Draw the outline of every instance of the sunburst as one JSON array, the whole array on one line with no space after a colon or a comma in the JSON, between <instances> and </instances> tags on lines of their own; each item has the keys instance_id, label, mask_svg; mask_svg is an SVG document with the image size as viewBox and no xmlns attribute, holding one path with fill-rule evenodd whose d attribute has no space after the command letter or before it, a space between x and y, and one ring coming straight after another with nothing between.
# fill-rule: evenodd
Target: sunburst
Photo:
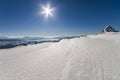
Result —
<instances>
[{"instance_id":1,"label":"sunburst","mask_svg":"<svg viewBox=\"0 0 120 80\"><path fill-rule=\"evenodd\" d=\"M52 8L50 3L46 4L48 5L42 5L42 9L41 13L46 17L44 18L48 18L49 16L53 16L53 12L55 11L55 8Z\"/></svg>"}]
</instances>

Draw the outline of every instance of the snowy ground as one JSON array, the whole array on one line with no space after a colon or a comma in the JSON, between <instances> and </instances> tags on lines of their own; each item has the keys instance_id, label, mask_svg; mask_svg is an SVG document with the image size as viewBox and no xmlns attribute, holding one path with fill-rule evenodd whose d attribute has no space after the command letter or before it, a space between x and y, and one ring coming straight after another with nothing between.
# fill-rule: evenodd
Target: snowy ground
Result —
<instances>
[{"instance_id":1,"label":"snowy ground","mask_svg":"<svg viewBox=\"0 0 120 80\"><path fill-rule=\"evenodd\" d=\"M57 43L46 43L34 45L30 45L25 47L18 47L11 49L0 50L0 80L120 80L120 33L108 33L110 34L94 35L90 35L86 37L71 39L64 39Z\"/></svg>"}]
</instances>

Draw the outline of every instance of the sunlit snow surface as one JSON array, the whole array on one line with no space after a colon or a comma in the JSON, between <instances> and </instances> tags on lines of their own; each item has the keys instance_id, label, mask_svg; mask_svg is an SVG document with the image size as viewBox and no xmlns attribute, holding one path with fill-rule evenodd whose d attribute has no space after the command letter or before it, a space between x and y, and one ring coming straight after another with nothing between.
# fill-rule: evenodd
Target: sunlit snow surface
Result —
<instances>
[{"instance_id":1,"label":"sunlit snow surface","mask_svg":"<svg viewBox=\"0 0 120 80\"><path fill-rule=\"evenodd\" d=\"M120 80L120 33L107 33L109 34L94 35L90 35L85 37L70 39L64 39L57 43L51 42L41 44L18 47L10 49L0 50L0 80Z\"/></svg>"}]
</instances>

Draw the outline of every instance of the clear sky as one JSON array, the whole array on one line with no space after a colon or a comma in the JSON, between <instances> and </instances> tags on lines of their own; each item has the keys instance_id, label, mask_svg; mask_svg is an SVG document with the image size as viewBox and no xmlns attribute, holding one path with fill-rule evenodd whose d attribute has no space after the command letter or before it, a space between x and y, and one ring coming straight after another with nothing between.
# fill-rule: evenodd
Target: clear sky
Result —
<instances>
[{"instance_id":1,"label":"clear sky","mask_svg":"<svg viewBox=\"0 0 120 80\"><path fill-rule=\"evenodd\" d=\"M0 0L0 36L39 36L48 36L67 35L86 34L95 34L99 32L104 26L109 25L110 25L119 30L120 30L120 1L118 0ZM47 20L45 20L45 16L40 14L41 10L41 4L45 5L47 2L51 2L51 7L54 7L55 9L54 14L53 12L54 17L50 16Z\"/></svg>"}]
</instances>

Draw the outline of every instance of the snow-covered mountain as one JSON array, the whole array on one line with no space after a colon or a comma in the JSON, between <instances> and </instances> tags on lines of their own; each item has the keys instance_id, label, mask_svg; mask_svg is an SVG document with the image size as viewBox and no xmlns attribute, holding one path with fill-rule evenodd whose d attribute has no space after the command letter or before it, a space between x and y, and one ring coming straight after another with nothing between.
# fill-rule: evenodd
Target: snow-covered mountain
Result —
<instances>
[{"instance_id":1,"label":"snow-covered mountain","mask_svg":"<svg viewBox=\"0 0 120 80\"><path fill-rule=\"evenodd\" d=\"M86 37L75 38L69 39L63 39L57 43L51 42L41 44L31 45L13 48L11 49L0 50L0 80L120 80L120 37L120 33L111 32L106 34L93 35L89 35Z\"/></svg>"},{"instance_id":2,"label":"snow-covered mountain","mask_svg":"<svg viewBox=\"0 0 120 80\"><path fill-rule=\"evenodd\" d=\"M101 32L101 34L108 32L119 32L112 27L113 26L106 26Z\"/></svg>"}]
</instances>

